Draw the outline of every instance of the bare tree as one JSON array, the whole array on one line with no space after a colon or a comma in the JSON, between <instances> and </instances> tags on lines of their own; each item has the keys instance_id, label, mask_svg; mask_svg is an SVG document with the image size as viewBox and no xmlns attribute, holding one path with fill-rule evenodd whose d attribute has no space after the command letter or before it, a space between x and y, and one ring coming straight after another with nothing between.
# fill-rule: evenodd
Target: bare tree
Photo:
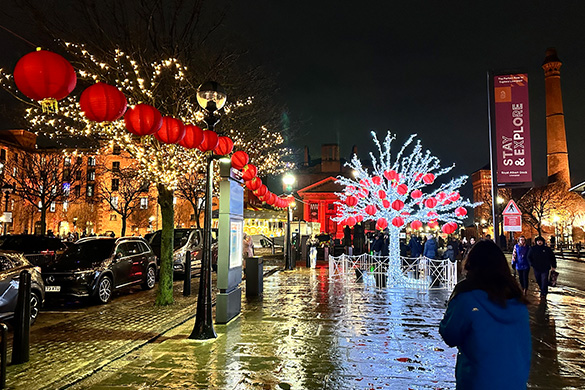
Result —
<instances>
[{"instance_id":1,"label":"bare tree","mask_svg":"<svg viewBox=\"0 0 585 390\"><path fill-rule=\"evenodd\" d=\"M144 182L141 178L138 171L134 165L128 167L115 170L101 166L102 175L106 178L111 178L111 182L104 181L100 183L97 195L98 199L109 205L112 211L120 215L122 222L122 226L120 234L122 237L126 235L127 222L129 217L140 208L141 199L146 197L150 201L148 194L149 184Z\"/></svg>"},{"instance_id":2,"label":"bare tree","mask_svg":"<svg viewBox=\"0 0 585 390\"><path fill-rule=\"evenodd\" d=\"M556 210L562 207L562 200L566 194L567 190L557 183L553 183L545 186L535 187L531 189L522 196L519 201L519 206L523 214L523 220L537 231L538 235L542 235L542 226L546 220L550 220Z\"/></svg>"},{"instance_id":3,"label":"bare tree","mask_svg":"<svg viewBox=\"0 0 585 390\"><path fill-rule=\"evenodd\" d=\"M75 200L82 195L71 191L75 186L80 185L84 182L83 168L77 159L73 160L70 156L65 156L61 153L52 152L24 153L17 154L7 165L9 172L12 176L16 194L33 205L37 206L41 213L41 234L45 234L47 211L52 204L65 201L70 202Z\"/></svg>"}]
</instances>

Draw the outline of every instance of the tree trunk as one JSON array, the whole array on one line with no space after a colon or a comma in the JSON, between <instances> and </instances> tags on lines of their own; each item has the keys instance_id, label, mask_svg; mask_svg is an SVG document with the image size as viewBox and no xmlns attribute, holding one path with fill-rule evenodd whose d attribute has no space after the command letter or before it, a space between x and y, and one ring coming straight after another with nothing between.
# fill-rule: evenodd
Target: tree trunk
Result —
<instances>
[{"instance_id":1,"label":"tree trunk","mask_svg":"<svg viewBox=\"0 0 585 390\"><path fill-rule=\"evenodd\" d=\"M156 300L156 304L161 306L168 305L173 303L173 257L174 214L173 195L173 191L168 189L162 184L157 184L158 194L158 202L161 208L162 227L161 236L161 248L160 271L158 288Z\"/></svg>"},{"instance_id":2,"label":"tree trunk","mask_svg":"<svg viewBox=\"0 0 585 390\"><path fill-rule=\"evenodd\" d=\"M126 233L127 223L127 217L123 215L122 216L122 220L121 237L124 237Z\"/></svg>"},{"instance_id":3,"label":"tree trunk","mask_svg":"<svg viewBox=\"0 0 585 390\"><path fill-rule=\"evenodd\" d=\"M46 210L46 206L43 202L41 209L41 220L40 218L41 226L41 235L45 235L46 233L46 216L47 212Z\"/></svg>"}]
</instances>

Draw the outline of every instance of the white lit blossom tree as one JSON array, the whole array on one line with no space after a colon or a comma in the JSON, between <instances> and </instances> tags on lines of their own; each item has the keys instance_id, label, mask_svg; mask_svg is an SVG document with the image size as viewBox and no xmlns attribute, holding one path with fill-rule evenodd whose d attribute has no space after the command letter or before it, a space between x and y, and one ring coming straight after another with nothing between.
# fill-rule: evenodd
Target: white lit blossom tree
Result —
<instances>
[{"instance_id":1,"label":"white lit blossom tree","mask_svg":"<svg viewBox=\"0 0 585 390\"><path fill-rule=\"evenodd\" d=\"M449 234L457 230L458 224L467 216L467 208L479 205L461 197L458 190L466 183L467 175L452 179L440 184L434 180L450 172L455 165L442 168L439 159L423 149L419 140L414 143L416 135L411 135L394 156L390 148L396 137L389 132L381 144L376 135L372 132L379 154L378 158L370 152L373 168L369 171L363 167L361 162L355 154L347 165L355 171L355 178L338 177L338 183L345 187L343 193L338 193L339 199L336 203L338 207L338 216L334 219L343 225L352 226L363 220L376 220L376 228L382 230L389 229L389 272L391 285L400 285L403 279L400 266L399 232L408 225L414 230L421 229L424 223L433 228L442 224L442 231Z\"/></svg>"}]
</instances>

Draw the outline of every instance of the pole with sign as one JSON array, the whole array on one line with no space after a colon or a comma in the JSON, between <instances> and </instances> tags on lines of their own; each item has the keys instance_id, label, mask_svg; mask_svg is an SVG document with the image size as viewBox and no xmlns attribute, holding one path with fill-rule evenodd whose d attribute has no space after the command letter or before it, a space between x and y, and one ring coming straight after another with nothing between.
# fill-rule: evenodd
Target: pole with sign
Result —
<instances>
[{"instance_id":1,"label":"pole with sign","mask_svg":"<svg viewBox=\"0 0 585 390\"><path fill-rule=\"evenodd\" d=\"M502 213L503 219L503 230L506 232L522 232L522 214L520 210L514 201L510 200Z\"/></svg>"}]
</instances>

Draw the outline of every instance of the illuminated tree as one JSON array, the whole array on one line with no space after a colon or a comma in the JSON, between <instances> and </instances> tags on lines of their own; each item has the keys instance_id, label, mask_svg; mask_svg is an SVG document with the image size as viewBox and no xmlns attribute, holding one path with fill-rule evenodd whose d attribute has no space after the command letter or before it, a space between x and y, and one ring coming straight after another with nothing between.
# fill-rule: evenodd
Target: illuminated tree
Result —
<instances>
[{"instance_id":1,"label":"illuminated tree","mask_svg":"<svg viewBox=\"0 0 585 390\"><path fill-rule=\"evenodd\" d=\"M415 135L410 136L395 156L391 152L391 145L395 138L389 132L381 145L376 134L372 132L379 154L378 158L370 152L373 167L371 172L364 168L356 154L347 165L355 171L355 178L338 177L337 182L344 186L344 192L337 194L341 200L336 202L338 209L338 215L335 219L343 225L353 226L357 222L368 219L376 221L376 228L382 230L389 228L389 242L390 263L389 274L393 285L404 284L404 278L400 270L399 232L409 224L413 230L419 230L425 222L431 227L438 226L439 221L444 223L442 228L445 233L451 234L458 228L458 223L466 217L467 211L466 207L476 207L479 203L474 204L460 196L459 189L466 182L467 176L463 176L441 184L435 184L435 179L448 173L454 166L441 168L439 159L431 155L430 151L424 151L419 140L413 145L410 154L406 155L407 150L413 143Z\"/></svg>"}]
</instances>

